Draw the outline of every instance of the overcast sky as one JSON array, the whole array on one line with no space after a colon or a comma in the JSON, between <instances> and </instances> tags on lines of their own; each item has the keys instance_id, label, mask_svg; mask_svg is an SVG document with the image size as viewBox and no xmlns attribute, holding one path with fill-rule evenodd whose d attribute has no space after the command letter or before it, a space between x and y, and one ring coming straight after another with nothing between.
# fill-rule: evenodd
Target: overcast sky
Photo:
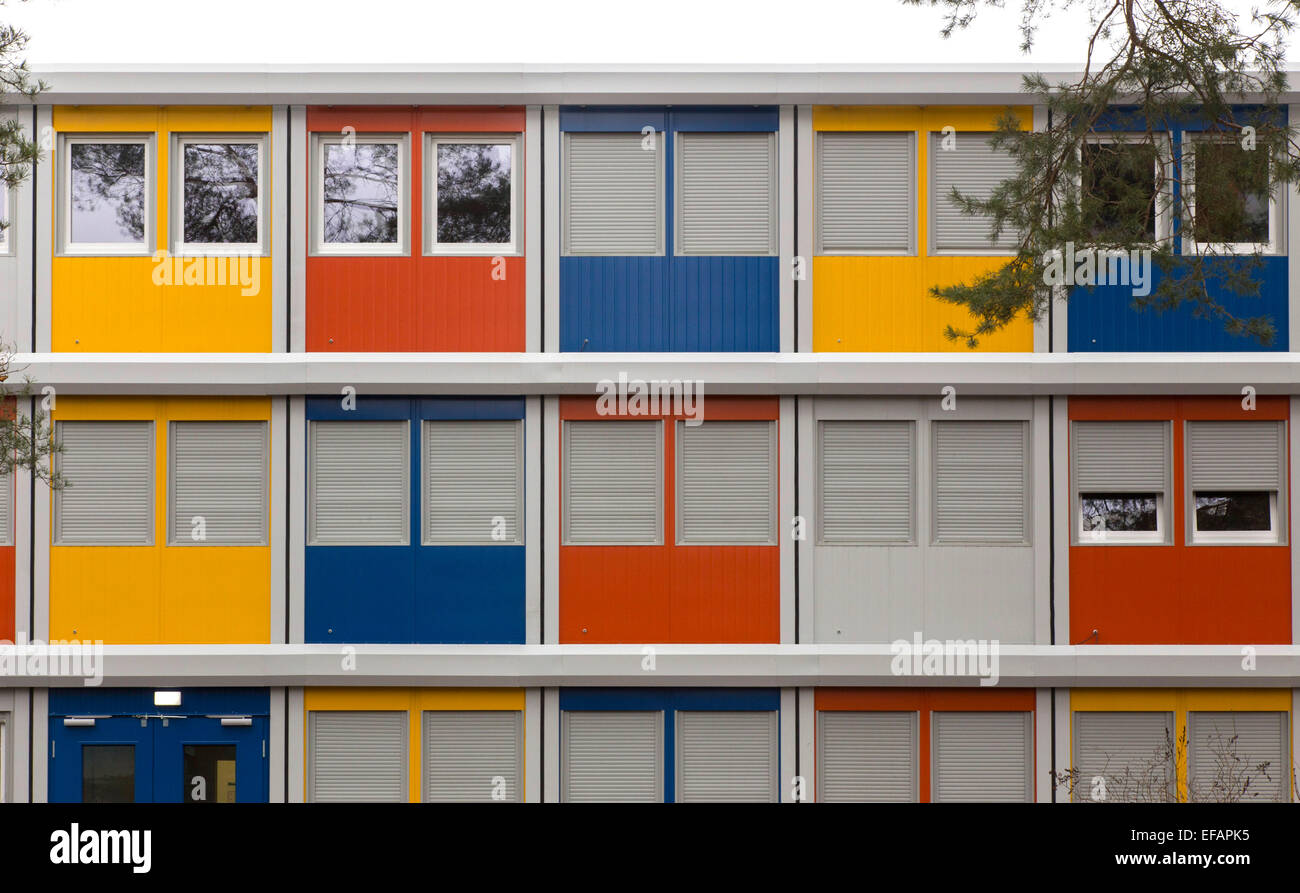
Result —
<instances>
[{"instance_id":1,"label":"overcast sky","mask_svg":"<svg viewBox=\"0 0 1300 893\"><path fill-rule=\"evenodd\" d=\"M494 0L490 3L441 0L217 0L8 0L0 15L32 35L27 57L34 66L43 63L545 63L930 63L1067 63L1082 60L1087 16L1081 9L1060 13L1042 23L1035 51L1028 57L1018 52L1018 0L1008 0L1008 10L984 9L974 26L946 41L939 36L942 19L939 11L904 6L896 0ZM1228 5L1243 12L1264 0L1231 0Z\"/></svg>"}]
</instances>

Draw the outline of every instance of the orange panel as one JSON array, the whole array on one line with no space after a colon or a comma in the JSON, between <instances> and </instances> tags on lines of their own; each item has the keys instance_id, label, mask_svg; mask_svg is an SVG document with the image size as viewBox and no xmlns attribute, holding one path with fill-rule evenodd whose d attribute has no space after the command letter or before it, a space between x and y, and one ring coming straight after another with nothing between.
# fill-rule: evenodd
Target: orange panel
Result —
<instances>
[{"instance_id":1,"label":"orange panel","mask_svg":"<svg viewBox=\"0 0 1300 893\"><path fill-rule=\"evenodd\" d=\"M12 546L0 547L0 641L14 641L16 629L15 614L15 574L16 548Z\"/></svg>"}]
</instances>

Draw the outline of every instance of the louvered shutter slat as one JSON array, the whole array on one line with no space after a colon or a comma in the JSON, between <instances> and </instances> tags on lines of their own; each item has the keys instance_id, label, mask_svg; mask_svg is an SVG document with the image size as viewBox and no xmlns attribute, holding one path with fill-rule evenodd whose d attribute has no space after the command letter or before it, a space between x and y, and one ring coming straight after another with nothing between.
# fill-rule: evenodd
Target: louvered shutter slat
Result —
<instances>
[{"instance_id":1,"label":"louvered shutter slat","mask_svg":"<svg viewBox=\"0 0 1300 893\"><path fill-rule=\"evenodd\" d=\"M1032 748L1031 714L1023 712L936 712L931 715L934 726L934 802L1027 802L1032 800L1031 784L1033 759Z\"/></svg>"},{"instance_id":2,"label":"louvered shutter slat","mask_svg":"<svg viewBox=\"0 0 1300 893\"><path fill-rule=\"evenodd\" d=\"M685 544L768 544L774 542L775 510L775 423L766 421L714 421L695 426L678 423L681 456L679 488L681 509L679 541Z\"/></svg>"},{"instance_id":3,"label":"louvered shutter slat","mask_svg":"<svg viewBox=\"0 0 1300 893\"><path fill-rule=\"evenodd\" d=\"M431 544L516 544L522 542L519 521L522 499L522 464L521 421L425 421L423 434L426 490L425 542ZM499 517L504 521L504 537L494 540L495 518Z\"/></svg>"},{"instance_id":4,"label":"louvered shutter slat","mask_svg":"<svg viewBox=\"0 0 1300 893\"><path fill-rule=\"evenodd\" d=\"M818 716L818 800L824 802L915 802L917 798L917 765L916 714L907 712L843 711L819 711Z\"/></svg>"},{"instance_id":5,"label":"louvered shutter slat","mask_svg":"<svg viewBox=\"0 0 1300 893\"><path fill-rule=\"evenodd\" d=\"M1173 714L1158 712L1107 712L1081 711L1074 714L1074 764L1078 772L1078 786L1075 793L1075 801L1091 801L1096 778L1103 778L1108 802L1161 801L1172 798L1174 773L1173 756Z\"/></svg>"},{"instance_id":6,"label":"louvered shutter slat","mask_svg":"<svg viewBox=\"0 0 1300 893\"><path fill-rule=\"evenodd\" d=\"M934 422L936 541L942 543L960 542L981 543L1023 543L1026 538L1026 424L1016 421Z\"/></svg>"},{"instance_id":7,"label":"louvered shutter slat","mask_svg":"<svg viewBox=\"0 0 1300 893\"><path fill-rule=\"evenodd\" d=\"M564 527L566 544L653 544L660 540L662 506L661 427L657 421L572 421L565 424Z\"/></svg>"},{"instance_id":8,"label":"louvered shutter slat","mask_svg":"<svg viewBox=\"0 0 1300 893\"><path fill-rule=\"evenodd\" d=\"M1285 447L1283 423L1276 421L1196 421L1189 423L1188 430L1192 485L1194 490L1254 491L1279 489L1282 483Z\"/></svg>"},{"instance_id":9,"label":"louvered shutter slat","mask_svg":"<svg viewBox=\"0 0 1300 893\"><path fill-rule=\"evenodd\" d=\"M776 713L772 711L678 711L675 720L678 750L676 802L777 802L777 732Z\"/></svg>"},{"instance_id":10,"label":"louvered shutter slat","mask_svg":"<svg viewBox=\"0 0 1300 893\"><path fill-rule=\"evenodd\" d=\"M1164 492L1169 455L1167 423L1156 421L1113 422L1105 421L1081 421L1073 424L1076 489L1081 492Z\"/></svg>"},{"instance_id":11,"label":"louvered shutter slat","mask_svg":"<svg viewBox=\"0 0 1300 893\"><path fill-rule=\"evenodd\" d=\"M13 515L14 485L12 473L0 474L0 545L13 545Z\"/></svg>"},{"instance_id":12,"label":"louvered shutter slat","mask_svg":"<svg viewBox=\"0 0 1300 893\"><path fill-rule=\"evenodd\" d=\"M405 544L407 540L408 464L408 429L405 421L366 421L356 422L316 421L311 423L311 481L309 542L318 545L384 545Z\"/></svg>"},{"instance_id":13,"label":"louvered shutter slat","mask_svg":"<svg viewBox=\"0 0 1300 893\"><path fill-rule=\"evenodd\" d=\"M67 545L147 545L153 542L153 423L145 421L74 421L57 423L62 451L56 455L56 463L67 485L56 492L55 543Z\"/></svg>"},{"instance_id":14,"label":"louvered shutter slat","mask_svg":"<svg viewBox=\"0 0 1300 893\"><path fill-rule=\"evenodd\" d=\"M828 544L883 543L906 543L912 540L914 477L914 425L905 421L823 421L820 427L820 455L821 543Z\"/></svg>"},{"instance_id":15,"label":"louvered shutter slat","mask_svg":"<svg viewBox=\"0 0 1300 893\"><path fill-rule=\"evenodd\" d=\"M425 802L517 802L521 800L522 713L518 711L425 711L424 716L424 749ZM502 780L503 798L494 799L498 777Z\"/></svg>"},{"instance_id":16,"label":"louvered shutter slat","mask_svg":"<svg viewBox=\"0 0 1300 893\"><path fill-rule=\"evenodd\" d=\"M819 135L817 160L817 193L820 252L825 253L906 253L910 251L915 177L911 134L904 132L824 132Z\"/></svg>"},{"instance_id":17,"label":"louvered shutter slat","mask_svg":"<svg viewBox=\"0 0 1300 893\"><path fill-rule=\"evenodd\" d=\"M172 541L179 544L236 545L260 545L266 543L267 493L267 427L265 422L196 421L172 423L172 505ZM198 541L193 538L195 517L202 517L204 538Z\"/></svg>"},{"instance_id":18,"label":"louvered shutter slat","mask_svg":"<svg viewBox=\"0 0 1300 893\"><path fill-rule=\"evenodd\" d=\"M319 711L310 713L310 799L314 802L406 802L408 798L406 773L407 761L407 714L403 711Z\"/></svg>"},{"instance_id":19,"label":"louvered shutter slat","mask_svg":"<svg viewBox=\"0 0 1300 893\"><path fill-rule=\"evenodd\" d=\"M642 133L566 133L564 200L565 213L564 244L567 254L608 255L654 255L661 251L660 193L662 188L660 144L663 134L655 134L653 148L644 148Z\"/></svg>"},{"instance_id":20,"label":"louvered shutter slat","mask_svg":"<svg viewBox=\"0 0 1300 893\"><path fill-rule=\"evenodd\" d=\"M662 713L655 712L565 711L563 731L563 798L565 802L662 802Z\"/></svg>"},{"instance_id":21,"label":"louvered shutter slat","mask_svg":"<svg viewBox=\"0 0 1300 893\"><path fill-rule=\"evenodd\" d=\"M680 180L679 189L679 252L684 255L767 255L775 252L775 137L769 133L682 133L678 135Z\"/></svg>"},{"instance_id":22,"label":"louvered shutter slat","mask_svg":"<svg viewBox=\"0 0 1300 893\"><path fill-rule=\"evenodd\" d=\"M1288 799L1291 768L1287 713L1273 711L1200 712L1189 712L1189 797L1194 800L1221 802L1229 800L1261 801Z\"/></svg>"},{"instance_id":23,"label":"louvered shutter slat","mask_svg":"<svg viewBox=\"0 0 1300 893\"><path fill-rule=\"evenodd\" d=\"M948 150L943 149L944 134L936 133L932 135L933 184L932 189L935 250L948 252L1001 250L1009 252L1014 251L1017 241L1015 233L1003 230L995 243L989 237L989 218L982 215L965 215L951 198L954 186L963 196L985 200L989 199L997 185L1016 176L1017 166L1015 159L1007 152L993 150L990 135L982 133L957 133L955 147Z\"/></svg>"}]
</instances>

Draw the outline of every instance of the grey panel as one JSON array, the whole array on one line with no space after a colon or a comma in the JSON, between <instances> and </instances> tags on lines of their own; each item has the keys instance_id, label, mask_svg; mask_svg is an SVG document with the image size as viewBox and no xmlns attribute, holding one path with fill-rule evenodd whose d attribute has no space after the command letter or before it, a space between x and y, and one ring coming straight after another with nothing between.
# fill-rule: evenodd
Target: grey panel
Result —
<instances>
[{"instance_id":1,"label":"grey panel","mask_svg":"<svg viewBox=\"0 0 1300 893\"><path fill-rule=\"evenodd\" d=\"M776 480L776 423L771 421L710 421L694 427L678 421L678 541L683 544L771 544L775 542Z\"/></svg>"},{"instance_id":2,"label":"grey panel","mask_svg":"<svg viewBox=\"0 0 1300 893\"><path fill-rule=\"evenodd\" d=\"M1253 711L1211 712L1193 711L1188 713L1189 800L1223 802L1289 800L1291 784L1290 738L1287 713L1279 711Z\"/></svg>"},{"instance_id":3,"label":"grey panel","mask_svg":"<svg viewBox=\"0 0 1300 893\"><path fill-rule=\"evenodd\" d=\"M778 744L776 711L676 711L675 728L677 745L675 802L778 802Z\"/></svg>"},{"instance_id":4,"label":"grey panel","mask_svg":"<svg viewBox=\"0 0 1300 893\"><path fill-rule=\"evenodd\" d=\"M1006 152L993 150L989 133L959 132L955 136L955 147L946 151L942 146L946 135L940 133L932 133L931 156L932 183L930 189L932 197L931 222L935 251L947 252L1002 250L1009 253L1014 252L1018 240L1015 233L1004 230L995 242L989 238L989 217L965 215L951 199L954 186L962 196L988 200L997 186L1017 173L1017 161Z\"/></svg>"},{"instance_id":5,"label":"grey panel","mask_svg":"<svg viewBox=\"0 0 1300 893\"><path fill-rule=\"evenodd\" d=\"M776 143L774 133L691 133L678 133L677 226L677 251L683 255L770 255L776 252Z\"/></svg>"},{"instance_id":6,"label":"grey panel","mask_svg":"<svg viewBox=\"0 0 1300 893\"><path fill-rule=\"evenodd\" d=\"M819 711L817 734L817 801L822 802L916 802L918 798L918 718L916 712L852 711Z\"/></svg>"},{"instance_id":7,"label":"grey panel","mask_svg":"<svg viewBox=\"0 0 1300 893\"><path fill-rule=\"evenodd\" d=\"M568 421L564 422L563 515L564 544L655 544L661 542L663 493L662 476L662 431L660 421Z\"/></svg>"},{"instance_id":8,"label":"grey panel","mask_svg":"<svg viewBox=\"0 0 1300 893\"><path fill-rule=\"evenodd\" d=\"M1028 539L1028 424L1021 421L935 421L933 428L934 483L934 542L941 543L1023 544Z\"/></svg>"},{"instance_id":9,"label":"grey panel","mask_svg":"<svg viewBox=\"0 0 1300 893\"><path fill-rule=\"evenodd\" d=\"M563 711L561 770L562 801L567 802L663 802L663 715L661 711L631 712L601 711Z\"/></svg>"},{"instance_id":10,"label":"grey panel","mask_svg":"<svg viewBox=\"0 0 1300 893\"><path fill-rule=\"evenodd\" d=\"M1169 466L1169 423L1161 421L1074 421L1071 427L1076 492L1096 491L1127 492L1164 492Z\"/></svg>"},{"instance_id":11,"label":"grey panel","mask_svg":"<svg viewBox=\"0 0 1300 893\"><path fill-rule=\"evenodd\" d=\"M1141 802L1168 802L1174 799L1174 735L1173 714L1164 712L1106 711L1075 711L1073 733L1074 765L1079 775L1074 801Z\"/></svg>"},{"instance_id":12,"label":"grey panel","mask_svg":"<svg viewBox=\"0 0 1300 893\"><path fill-rule=\"evenodd\" d=\"M522 542L523 480L523 424L521 420L462 421L424 421L422 436L424 454L425 504L423 541L427 544L518 544ZM504 521L501 538L494 537L496 517Z\"/></svg>"},{"instance_id":13,"label":"grey panel","mask_svg":"<svg viewBox=\"0 0 1300 893\"><path fill-rule=\"evenodd\" d=\"M11 473L0 474L0 545L12 545L14 541L13 530L14 481Z\"/></svg>"},{"instance_id":14,"label":"grey panel","mask_svg":"<svg viewBox=\"0 0 1300 893\"><path fill-rule=\"evenodd\" d=\"M521 711L424 711L424 802L517 802L522 800L523 715Z\"/></svg>"},{"instance_id":15,"label":"grey panel","mask_svg":"<svg viewBox=\"0 0 1300 893\"><path fill-rule=\"evenodd\" d=\"M572 255L652 255L662 253L663 212L662 159L662 133L653 134L653 148L646 148L641 132L631 133L564 133L563 209L563 252Z\"/></svg>"},{"instance_id":16,"label":"grey panel","mask_svg":"<svg viewBox=\"0 0 1300 893\"><path fill-rule=\"evenodd\" d=\"M309 715L308 802L407 802L409 798L407 783L407 713L403 711L311 711Z\"/></svg>"},{"instance_id":17,"label":"grey panel","mask_svg":"<svg viewBox=\"0 0 1300 893\"><path fill-rule=\"evenodd\" d=\"M171 423L170 538L174 545L264 545L267 541L268 489L268 423L261 421L185 421ZM204 539L194 540L194 520L202 516Z\"/></svg>"},{"instance_id":18,"label":"grey panel","mask_svg":"<svg viewBox=\"0 0 1300 893\"><path fill-rule=\"evenodd\" d=\"M820 505L819 542L826 545L853 544L907 543L913 541L915 479L914 466L915 444L915 423L908 421L823 421L819 423L819 493Z\"/></svg>"},{"instance_id":19,"label":"grey panel","mask_svg":"<svg viewBox=\"0 0 1300 893\"><path fill-rule=\"evenodd\" d=\"M1286 451L1284 423L1280 421L1189 421L1187 425L1189 473L1193 490L1279 490L1282 485Z\"/></svg>"},{"instance_id":20,"label":"grey panel","mask_svg":"<svg viewBox=\"0 0 1300 893\"><path fill-rule=\"evenodd\" d=\"M63 450L55 455L56 466L66 482L66 487L55 491L54 522L54 543L66 545L147 545L153 542L153 515L154 499L153 476L154 435L153 423L148 421L68 421L57 423L57 434Z\"/></svg>"},{"instance_id":21,"label":"grey panel","mask_svg":"<svg viewBox=\"0 0 1300 893\"><path fill-rule=\"evenodd\" d=\"M408 509L409 441L407 421L313 421L309 423L308 514L308 543L315 545L404 545L409 539Z\"/></svg>"},{"instance_id":22,"label":"grey panel","mask_svg":"<svg viewBox=\"0 0 1300 893\"><path fill-rule=\"evenodd\" d=\"M990 711L966 712L932 712L932 802L1031 802L1033 798L1032 780L1033 754L1032 714L1028 712Z\"/></svg>"},{"instance_id":23,"label":"grey panel","mask_svg":"<svg viewBox=\"0 0 1300 893\"><path fill-rule=\"evenodd\" d=\"M817 134L815 200L818 254L882 253L903 254L911 253L915 212L914 189L915 180L914 135L910 132L821 132Z\"/></svg>"}]
</instances>

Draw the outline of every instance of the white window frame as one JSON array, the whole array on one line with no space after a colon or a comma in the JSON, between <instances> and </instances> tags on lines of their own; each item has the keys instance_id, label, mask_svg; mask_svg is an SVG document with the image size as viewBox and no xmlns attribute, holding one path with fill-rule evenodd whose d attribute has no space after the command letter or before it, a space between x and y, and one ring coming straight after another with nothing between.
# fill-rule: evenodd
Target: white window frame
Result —
<instances>
[{"instance_id":1,"label":"white window frame","mask_svg":"<svg viewBox=\"0 0 1300 893\"><path fill-rule=\"evenodd\" d=\"M1125 494L1121 491L1081 491L1077 495L1078 507L1076 511L1078 545L1115 545L1119 544L1142 545L1166 545L1167 532L1166 494L1162 492L1155 493L1156 511L1156 529L1152 531L1130 531L1084 530L1082 504L1086 494L1097 492L1118 492L1122 495L1140 496L1145 493L1135 491L1131 494Z\"/></svg>"},{"instance_id":2,"label":"white window frame","mask_svg":"<svg viewBox=\"0 0 1300 893\"><path fill-rule=\"evenodd\" d=\"M177 256L269 256L269 227L267 219L269 204L267 192L269 181L266 168L269 156L267 133L246 133L202 134L187 133L173 135L171 153L172 186L170 200L171 239L172 253ZM251 243L188 243L184 241L185 224L184 215L184 150L190 144L252 144L258 148L258 241Z\"/></svg>"},{"instance_id":3,"label":"white window frame","mask_svg":"<svg viewBox=\"0 0 1300 893\"><path fill-rule=\"evenodd\" d=\"M349 135L326 133L314 133L312 149L312 233L311 254L317 256L409 256L409 135L400 133L372 133ZM324 184L326 151L329 146L343 145L346 141L355 145L370 144L396 145L398 154L397 169L398 173L397 216L398 240L393 243L325 242Z\"/></svg>"},{"instance_id":4,"label":"white window frame","mask_svg":"<svg viewBox=\"0 0 1300 893\"><path fill-rule=\"evenodd\" d=\"M57 167L58 179L57 183L59 220L57 227L56 249L58 254L74 256L152 256L155 252L156 202L154 140L152 135L136 133L104 133L100 134L60 134L58 150L63 156ZM74 242L72 238L72 146L78 144L139 144L144 146L144 233L142 242L118 243Z\"/></svg>"},{"instance_id":5,"label":"white window frame","mask_svg":"<svg viewBox=\"0 0 1300 893\"><path fill-rule=\"evenodd\" d=\"M962 249L937 249L938 239L937 228L935 224L938 202L947 200L948 193L940 195L935 186L937 160L942 141L947 135L941 131L931 130L928 134L926 187L928 195L927 212L927 251L930 256L943 257L1014 257L1017 251L994 247L970 250ZM955 132L959 145L962 137L974 137L984 141L997 131L989 130L971 130Z\"/></svg>"},{"instance_id":6,"label":"white window frame","mask_svg":"<svg viewBox=\"0 0 1300 893\"><path fill-rule=\"evenodd\" d=\"M1077 465L1075 431L1075 424L1096 421L1112 421L1103 419L1076 419L1069 422L1069 472L1071 491L1071 509L1073 513L1073 545L1127 545L1141 546L1171 545L1169 507L1173 492L1173 423L1170 419L1146 418L1131 421L1159 422L1163 427L1165 442L1165 458L1162 488L1156 491L1107 487L1081 488L1075 476ZM1092 531L1083 529L1083 497L1092 493L1110 493L1132 495L1141 495L1154 492L1156 504L1156 529L1152 531Z\"/></svg>"},{"instance_id":7,"label":"white window frame","mask_svg":"<svg viewBox=\"0 0 1300 893\"><path fill-rule=\"evenodd\" d=\"M728 256L769 257L779 255L780 168L779 149L776 132L758 131L679 131L674 133L674 255L685 257L713 257ZM685 161L684 145L692 135L707 136L753 136L760 135L766 137L772 164L769 185L768 230L768 248L763 251L741 253L712 251L702 252L689 251L685 249L683 232L685 185L684 169Z\"/></svg>"},{"instance_id":8,"label":"white window frame","mask_svg":"<svg viewBox=\"0 0 1300 893\"><path fill-rule=\"evenodd\" d=\"M420 419L420 454L421 546L517 546L524 545L525 512L526 464L527 459L525 442L524 419L499 419L477 420L433 418ZM470 543L434 539L429 531L430 479L427 457L430 427L439 423L461 421L474 424L480 421L512 422L514 426L516 457L515 482L516 528L514 537L507 539Z\"/></svg>"},{"instance_id":9,"label":"white window frame","mask_svg":"<svg viewBox=\"0 0 1300 893\"><path fill-rule=\"evenodd\" d=\"M324 419L308 419L306 441L308 451L306 474L306 515L305 542L307 546L320 547L354 547L361 546L385 548L390 547L406 547L410 545L411 498L410 489L411 460L410 431L411 419L365 419L354 422L328 418ZM314 460L317 425L321 423L364 424L377 421L402 423L405 427L403 432L402 491L403 522L401 540L384 542L357 542L354 538L346 541L322 540L318 537L316 521L316 464Z\"/></svg>"},{"instance_id":10,"label":"white window frame","mask_svg":"<svg viewBox=\"0 0 1300 893\"><path fill-rule=\"evenodd\" d=\"M919 253L917 234L919 211L917 176L919 171L918 153L919 133L915 130L891 130L862 128L849 130L819 130L814 133L813 212L814 246L815 256L844 257L917 257ZM871 249L859 249L828 251L824 246L823 223L820 208L824 207L823 194L823 182L816 161L821 155L821 144L826 133L860 133L905 134L909 140L907 169L909 200L908 229L908 247L901 251L891 251Z\"/></svg>"},{"instance_id":11,"label":"white window frame","mask_svg":"<svg viewBox=\"0 0 1300 893\"><path fill-rule=\"evenodd\" d=\"M1172 139L1170 135L1163 132L1155 136L1156 168L1154 172L1157 184L1164 183L1163 188L1156 194L1156 215L1154 223L1154 239L1157 244L1169 243L1173 236L1173 168ZM1146 142L1145 135L1129 132L1092 132L1085 136L1083 142L1091 144L1142 144ZM1076 154L1081 170L1075 182L1076 197L1082 195L1082 146Z\"/></svg>"},{"instance_id":12,"label":"white window frame","mask_svg":"<svg viewBox=\"0 0 1300 893\"><path fill-rule=\"evenodd\" d=\"M520 224L521 186L520 180L525 169L521 154L523 140L518 132L506 132L498 134L457 134L425 133L424 193L425 198L424 231L424 250L428 255L443 256L519 256L521 252ZM442 144L509 144L511 148L511 240L507 243L440 243L437 238L438 222L437 218L438 200L437 188L438 166L437 149Z\"/></svg>"},{"instance_id":13,"label":"white window frame","mask_svg":"<svg viewBox=\"0 0 1300 893\"><path fill-rule=\"evenodd\" d=\"M65 542L58 534L61 530L60 518L65 489L55 490L52 510L51 545L57 546L126 548L153 547L157 540L157 424L155 420L134 418L120 419L89 419L67 419L72 423L94 423L102 421L125 422L142 422L148 425L149 431L149 478L147 486L149 501L148 535L144 541L132 542ZM53 460L56 471L61 471L62 452L57 452ZM64 422L55 422L55 435L58 443L62 445L62 436L59 427Z\"/></svg>"},{"instance_id":14,"label":"white window frame","mask_svg":"<svg viewBox=\"0 0 1300 893\"><path fill-rule=\"evenodd\" d=\"M1283 213L1279 197L1280 187L1273 179L1270 169L1269 186L1268 241L1259 243L1198 243L1191 234L1183 236L1183 250L1188 253L1247 254L1284 255L1285 236L1283 230ZM1225 140L1229 142L1236 142L1229 135L1184 131L1182 146L1182 197L1188 211L1188 224L1195 220L1195 148L1198 143ZM1194 229L1189 225L1186 229L1190 234Z\"/></svg>"},{"instance_id":15,"label":"white window frame","mask_svg":"<svg viewBox=\"0 0 1300 893\"><path fill-rule=\"evenodd\" d=\"M269 422L261 419L174 419L168 421L167 462L168 475L167 488L167 546L222 548L226 547L245 548L269 545L269 519L270 501L269 480L271 459ZM187 537L177 538L175 528L177 461L176 438L177 426L188 422L237 423L256 423L262 426L263 443L262 450L263 461L261 469L263 491L266 495L265 510L262 521L262 536L257 542L216 543L193 540Z\"/></svg>"},{"instance_id":16,"label":"white window frame","mask_svg":"<svg viewBox=\"0 0 1300 893\"><path fill-rule=\"evenodd\" d=\"M1195 506L1197 491L1192 490L1189 485L1190 515L1193 544L1254 544L1271 545L1281 543L1278 510L1278 491L1267 491L1259 490L1242 492L1266 493L1269 498L1269 515L1270 525L1267 531L1200 531L1197 525L1198 517ZM1212 490L1203 492L1223 492Z\"/></svg>"}]
</instances>

